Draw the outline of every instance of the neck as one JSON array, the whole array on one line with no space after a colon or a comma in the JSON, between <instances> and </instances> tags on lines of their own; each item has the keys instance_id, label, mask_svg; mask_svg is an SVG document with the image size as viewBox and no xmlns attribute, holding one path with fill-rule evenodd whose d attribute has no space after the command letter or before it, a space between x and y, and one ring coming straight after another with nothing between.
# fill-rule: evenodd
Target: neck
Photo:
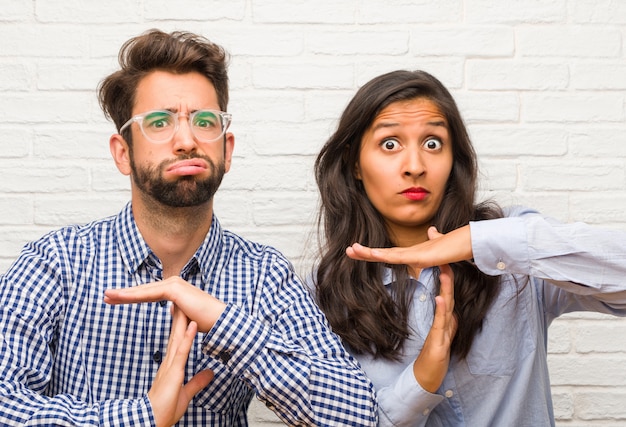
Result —
<instances>
[{"instance_id":1,"label":"neck","mask_svg":"<svg viewBox=\"0 0 626 427\"><path fill-rule=\"evenodd\" d=\"M160 260L163 266L163 278L179 275L182 269L203 242L210 228L212 220L212 200L202 205L182 208L166 206L152 199L148 196L143 197L133 197L132 204L133 212L138 228L147 244Z\"/></svg>"},{"instance_id":2,"label":"neck","mask_svg":"<svg viewBox=\"0 0 626 427\"><path fill-rule=\"evenodd\" d=\"M423 226L413 226L409 227L396 224L387 224L387 228L391 242L392 242L393 246L400 247L407 247L422 243L428 240L428 229L429 225Z\"/></svg>"}]
</instances>

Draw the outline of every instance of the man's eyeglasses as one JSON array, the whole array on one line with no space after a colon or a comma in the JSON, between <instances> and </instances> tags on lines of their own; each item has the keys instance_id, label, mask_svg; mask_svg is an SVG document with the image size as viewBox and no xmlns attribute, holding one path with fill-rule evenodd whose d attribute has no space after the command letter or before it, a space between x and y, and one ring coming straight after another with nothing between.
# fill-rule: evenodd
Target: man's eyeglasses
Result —
<instances>
[{"instance_id":1,"label":"man's eyeglasses","mask_svg":"<svg viewBox=\"0 0 626 427\"><path fill-rule=\"evenodd\" d=\"M150 111L136 115L129 119L119 130L120 134L134 122L138 123L142 133L148 140L154 143L164 143L168 142L172 139L179 128L180 116L188 117L189 125L193 135L199 142L212 142L217 140L224 135L231 121L232 115L223 111L205 109L195 111L189 114L183 113L176 113L166 110L156 110Z\"/></svg>"}]
</instances>

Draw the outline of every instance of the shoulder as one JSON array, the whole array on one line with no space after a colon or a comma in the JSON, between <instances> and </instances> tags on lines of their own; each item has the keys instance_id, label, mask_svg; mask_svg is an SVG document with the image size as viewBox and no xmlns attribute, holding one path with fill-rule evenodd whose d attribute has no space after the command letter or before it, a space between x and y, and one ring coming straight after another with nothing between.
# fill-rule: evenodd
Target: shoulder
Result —
<instances>
[{"instance_id":1,"label":"shoulder","mask_svg":"<svg viewBox=\"0 0 626 427\"><path fill-rule=\"evenodd\" d=\"M234 256L255 263L265 263L269 262L280 265L291 270L291 264L281 252L273 246L253 241L229 230L223 230L223 242L227 250Z\"/></svg>"}]
</instances>

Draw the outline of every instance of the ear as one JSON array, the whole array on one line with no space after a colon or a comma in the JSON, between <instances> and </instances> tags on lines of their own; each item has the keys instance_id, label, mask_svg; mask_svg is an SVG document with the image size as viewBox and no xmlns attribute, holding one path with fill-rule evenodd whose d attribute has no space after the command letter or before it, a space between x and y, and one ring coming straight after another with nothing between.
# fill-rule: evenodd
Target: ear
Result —
<instances>
[{"instance_id":1,"label":"ear","mask_svg":"<svg viewBox=\"0 0 626 427\"><path fill-rule=\"evenodd\" d=\"M235 136L231 133L226 133L225 136L224 156L225 168L225 172L228 172L230 169L232 161L232 156L234 148L235 142Z\"/></svg>"},{"instance_id":2,"label":"ear","mask_svg":"<svg viewBox=\"0 0 626 427\"><path fill-rule=\"evenodd\" d=\"M119 171L124 175L128 176L131 174L130 159L130 154L128 144L123 137L119 134L113 134L110 138L109 145L110 143L110 151L112 156Z\"/></svg>"},{"instance_id":3,"label":"ear","mask_svg":"<svg viewBox=\"0 0 626 427\"><path fill-rule=\"evenodd\" d=\"M354 166L353 174L354 178L358 180L362 180L360 169L360 163L357 161Z\"/></svg>"}]
</instances>

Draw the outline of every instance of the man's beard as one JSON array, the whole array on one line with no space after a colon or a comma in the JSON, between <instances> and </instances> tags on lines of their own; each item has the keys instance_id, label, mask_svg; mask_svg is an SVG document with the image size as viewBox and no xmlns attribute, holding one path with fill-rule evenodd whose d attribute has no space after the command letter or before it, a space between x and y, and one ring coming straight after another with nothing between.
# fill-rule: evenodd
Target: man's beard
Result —
<instances>
[{"instance_id":1,"label":"man's beard","mask_svg":"<svg viewBox=\"0 0 626 427\"><path fill-rule=\"evenodd\" d=\"M225 173L225 163L223 159L217 165L209 158L205 156L189 155L178 157L175 161L185 160L192 158L201 158L209 164L211 171L210 177L200 180L193 176L180 177L172 181L163 180L162 173L173 161L164 161L156 166L139 168L135 163L132 154L130 163L132 174L132 178L138 189L158 202L170 207L187 207L198 206L211 200L220 185Z\"/></svg>"}]
</instances>

